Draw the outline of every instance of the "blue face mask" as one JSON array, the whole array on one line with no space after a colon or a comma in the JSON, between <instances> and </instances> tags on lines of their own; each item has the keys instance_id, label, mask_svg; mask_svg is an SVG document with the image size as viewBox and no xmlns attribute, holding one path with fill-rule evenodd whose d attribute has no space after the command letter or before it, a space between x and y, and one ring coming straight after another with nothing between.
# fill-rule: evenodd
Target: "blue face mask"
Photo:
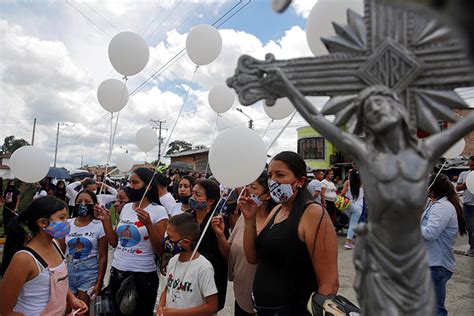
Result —
<instances>
[{"instance_id":1,"label":"blue face mask","mask_svg":"<svg viewBox=\"0 0 474 316\"><path fill-rule=\"evenodd\" d=\"M50 221L49 225L48 226L44 228L44 231L51 236L56 239L61 239L67 236L70 232L70 226L69 222L65 221Z\"/></svg>"},{"instance_id":2,"label":"blue face mask","mask_svg":"<svg viewBox=\"0 0 474 316\"><path fill-rule=\"evenodd\" d=\"M207 201L198 201L191 197L190 199L189 197L189 205L192 210L202 210L207 208Z\"/></svg>"},{"instance_id":3,"label":"blue face mask","mask_svg":"<svg viewBox=\"0 0 474 316\"><path fill-rule=\"evenodd\" d=\"M76 214L80 217L86 217L93 214L94 210L94 205L92 204L81 204L77 205L77 203L75 206L76 210Z\"/></svg>"}]
</instances>

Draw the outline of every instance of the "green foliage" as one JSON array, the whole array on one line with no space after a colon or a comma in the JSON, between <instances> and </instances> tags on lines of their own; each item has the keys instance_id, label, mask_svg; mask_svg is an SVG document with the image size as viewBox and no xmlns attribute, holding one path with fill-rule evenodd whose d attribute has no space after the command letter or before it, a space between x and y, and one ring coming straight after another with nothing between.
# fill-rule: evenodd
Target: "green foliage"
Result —
<instances>
[{"instance_id":1,"label":"green foliage","mask_svg":"<svg viewBox=\"0 0 474 316\"><path fill-rule=\"evenodd\" d=\"M175 140L169 144L169 148L167 152L166 153L167 155L172 154L178 153L193 149L192 143L180 140Z\"/></svg>"},{"instance_id":2,"label":"green foliage","mask_svg":"<svg viewBox=\"0 0 474 316\"><path fill-rule=\"evenodd\" d=\"M4 139L4 143L2 146L2 152L7 153L12 153L17 149L21 147L29 145L29 144L26 140L22 139L14 139L16 138L12 135L10 136L9 136Z\"/></svg>"}]
</instances>

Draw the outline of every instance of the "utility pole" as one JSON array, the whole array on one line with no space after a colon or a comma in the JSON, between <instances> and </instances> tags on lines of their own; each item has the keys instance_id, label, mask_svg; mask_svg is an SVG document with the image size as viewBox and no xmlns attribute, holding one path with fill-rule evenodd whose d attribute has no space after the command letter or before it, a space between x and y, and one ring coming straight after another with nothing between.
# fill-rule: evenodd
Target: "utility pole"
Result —
<instances>
[{"instance_id":1,"label":"utility pole","mask_svg":"<svg viewBox=\"0 0 474 316\"><path fill-rule=\"evenodd\" d=\"M243 110L239 108L234 108L238 111L244 115L249 119L248 123L248 127L249 129L253 129L253 122L254 122L252 118L250 116L243 112Z\"/></svg>"},{"instance_id":2,"label":"utility pole","mask_svg":"<svg viewBox=\"0 0 474 316\"><path fill-rule=\"evenodd\" d=\"M82 169L83 165L83 156L81 156L81 165L80 169Z\"/></svg>"},{"instance_id":3,"label":"utility pole","mask_svg":"<svg viewBox=\"0 0 474 316\"><path fill-rule=\"evenodd\" d=\"M59 134L59 128L61 125L66 126L74 126L74 124L71 125L66 123L58 123L57 126L56 144L55 149L54 162L53 166L56 167L57 157L58 148Z\"/></svg>"},{"instance_id":4,"label":"utility pole","mask_svg":"<svg viewBox=\"0 0 474 316\"><path fill-rule=\"evenodd\" d=\"M36 125L36 118L34 118L33 128L32 135L31 146L35 145L34 144L35 133Z\"/></svg>"},{"instance_id":5,"label":"utility pole","mask_svg":"<svg viewBox=\"0 0 474 316\"><path fill-rule=\"evenodd\" d=\"M162 135L162 129L166 130L168 129L162 128L162 124L167 122L164 120L155 120L151 119L151 121L159 126L158 128L153 128L159 130L159 134L158 149L157 168L158 166L159 161L160 162L161 157L161 153Z\"/></svg>"}]
</instances>

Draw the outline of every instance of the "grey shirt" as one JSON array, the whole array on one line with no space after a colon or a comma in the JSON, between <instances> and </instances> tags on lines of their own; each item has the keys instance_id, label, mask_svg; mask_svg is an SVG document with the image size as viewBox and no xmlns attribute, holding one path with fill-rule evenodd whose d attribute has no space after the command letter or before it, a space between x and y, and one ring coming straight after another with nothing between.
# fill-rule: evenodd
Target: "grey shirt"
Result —
<instances>
[{"instance_id":1,"label":"grey shirt","mask_svg":"<svg viewBox=\"0 0 474 316\"><path fill-rule=\"evenodd\" d=\"M321 181L317 180L318 179L313 179L308 185L308 189L312 196L314 197L314 193L317 191L319 192L318 196L315 198L313 198L314 202L315 202L321 205L321 192L320 194L321 188Z\"/></svg>"}]
</instances>

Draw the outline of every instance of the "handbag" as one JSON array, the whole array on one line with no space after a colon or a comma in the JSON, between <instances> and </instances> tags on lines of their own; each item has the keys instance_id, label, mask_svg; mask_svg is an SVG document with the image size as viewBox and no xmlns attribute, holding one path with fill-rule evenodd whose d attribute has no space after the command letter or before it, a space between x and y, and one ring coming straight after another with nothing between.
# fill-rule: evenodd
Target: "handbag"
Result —
<instances>
[{"instance_id":1,"label":"handbag","mask_svg":"<svg viewBox=\"0 0 474 316\"><path fill-rule=\"evenodd\" d=\"M361 315L361 310L353 303L342 295L335 295L325 296L317 293L313 293L310 297L308 303L307 308L311 315L316 316L356 316Z\"/></svg>"},{"instance_id":2,"label":"handbag","mask_svg":"<svg viewBox=\"0 0 474 316\"><path fill-rule=\"evenodd\" d=\"M137 292L136 287L135 278L133 274L131 274L123 281L118 290L116 296L117 301L119 304L119 308L121 313L126 315L130 315L134 313L136 307L137 299Z\"/></svg>"},{"instance_id":3,"label":"handbag","mask_svg":"<svg viewBox=\"0 0 474 316\"><path fill-rule=\"evenodd\" d=\"M347 197L340 195L338 195L335 200L334 204L336 208L342 212L344 212L350 206L351 202Z\"/></svg>"},{"instance_id":4,"label":"handbag","mask_svg":"<svg viewBox=\"0 0 474 316\"><path fill-rule=\"evenodd\" d=\"M112 301L108 287L105 287L101 292L101 294L92 299L90 304L89 311L90 316L106 316L113 315L113 312Z\"/></svg>"}]
</instances>

